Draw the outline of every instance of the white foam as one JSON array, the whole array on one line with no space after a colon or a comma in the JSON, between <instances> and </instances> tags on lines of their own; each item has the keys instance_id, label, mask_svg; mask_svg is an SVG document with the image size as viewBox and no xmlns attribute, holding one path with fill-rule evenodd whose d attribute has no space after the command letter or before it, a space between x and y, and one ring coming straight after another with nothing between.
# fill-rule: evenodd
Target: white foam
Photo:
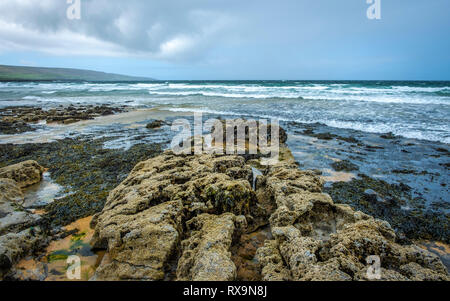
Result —
<instances>
[{"instance_id":1,"label":"white foam","mask_svg":"<svg viewBox=\"0 0 450 301\"><path fill-rule=\"evenodd\" d=\"M30 95L31 96L26 96L21 99L25 100L43 100L44 98L38 96L34 96Z\"/></svg>"}]
</instances>

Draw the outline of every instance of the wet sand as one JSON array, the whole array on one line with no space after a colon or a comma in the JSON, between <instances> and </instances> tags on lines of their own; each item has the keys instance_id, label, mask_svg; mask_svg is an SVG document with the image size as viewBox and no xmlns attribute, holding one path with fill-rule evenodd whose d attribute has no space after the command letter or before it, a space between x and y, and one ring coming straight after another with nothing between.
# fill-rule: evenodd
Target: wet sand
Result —
<instances>
[{"instance_id":1,"label":"wet sand","mask_svg":"<svg viewBox=\"0 0 450 301\"><path fill-rule=\"evenodd\" d=\"M353 173L347 172L338 172L331 169L325 169L324 171L325 175L320 176L324 181L328 183L333 182L348 182L357 177L357 175Z\"/></svg>"}]
</instances>

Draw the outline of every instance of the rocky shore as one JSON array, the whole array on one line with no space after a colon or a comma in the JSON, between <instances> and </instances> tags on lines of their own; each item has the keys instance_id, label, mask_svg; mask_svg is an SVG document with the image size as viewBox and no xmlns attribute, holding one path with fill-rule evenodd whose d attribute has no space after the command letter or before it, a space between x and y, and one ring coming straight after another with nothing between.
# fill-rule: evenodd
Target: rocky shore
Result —
<instances>
[{"instance_id":1,"label":"rocky shore","mask_svg":"<svg viewBox=\"0 0 450 301\"><path fill-rule=\"evenodd\" d=\"M290 122L286 126L290 135L289 146L293 151L296 160L301 164L300 168L317 171L326 182L324 191L331 195L335 203L349 204L354 209L389 222L396 232L397 236L405 240L426 239L450 243L450 222L448 161L450 154L449 144L400 137L389 133L384 134L366 133L360 131L331 128L321 124L304 124Z\"/></svg>"},{"instance_id":2,"label":"rocky shore","mask_svg":"<svg viewBox=\"0 0 450 301\"><path fill-rule=\"evenodd\" d=\"M260 155L176 155L171 151L162 152L162 145L139 144L125 150L103 148L104 143L115 137L91 137L69 138L50 143L0 146L0 264L0 277L6 279L45 280L62 274L49 268L55 262L64 262L68 255L78 254L94 258L88 278L92 280L261 280L267 281L296 280L369 280L367 257L378 256L381 264L381 280L391 281L408 280L450 280L447 270L438 256L422 248L393 229L390 223L373 217L366 212L374 206L362 207L366 213L355 210L353 194L342 194L345 188L324 187L324 181L319 172L299 169L299 165L286 145L287 133L282 129L280 163L269 166L262 165ZM62 196L45 205L24 207L24 192L28 187L41 181L45 171L51 172L52 178L63 187ZM29 265L19 261L27 257L37 271L26 277L21 267ZM377 201L377 194L360 188L368 203ZM147 128L156 130L164 123L158 121ZM80 229L88 219L92 230ZM336 168L346 170L350 164L339 164ZM58 242L63 242L67 249L57 249Z\"/></svg>"},{"instance_id":3,"label":"rocky shore","mask_svg":"<svg viewBox=\"0 0 450 301\"><path fill-rule=\"evenodd\" d=\"M5 167L0 169L0 278L7 274L12 267L18 260L34 251L38 250L48 242L44 239L42 229L38 226L41 220L40 216L22 209L21 205L24 199L22 189L41 181L44 168L34 161L26 161L21 163Z\"/></svg>"},{"instance_id":4,"label":"rocky shore","mask_svg":"<svg viewBox=\"0 0 450 301\"><path fill-rule=\"evenodd\" d=\"M10 279L17 279L17 270L8 271L22 258L31 255L39 261L46 258L45 247L52 241L61 239L73 233L62 227L75 221L92 215L102 210L108 193L124 179L132 168L140 161L153 157L161 152L161 144L138 144L127 150L113 149L105 149L103 145L109 138L92 139L92 136L74 139L66 139L51 143L14 145L8 144L0 145L0 156L1 160L0 177L0 263L1 275ZM24 194L42 181L44 171L51 173L56 184L60 186L59 197L52 198L48 203L36 199L24 200ZM35 158L40 164L30 159ZM75 254L79 250L70 251Z\"/></svg>"},{"instance_id":5,"label":"rocky shore","mask_svg":"<svg viewBox=\"0 0 450 301\"><path fill-rule=\"evenodd\" d=\"M91 105L85 106L61 106L56 108L44 109L37 107L8 107L0 109L0 134L16 134L37 130L33 125L42 122L49 124L53 123L60 124L70 124L85 120L90 120L100 116L112 115L117 113L124 112L127 110L126 106L116 107L111 107L106 105L98 106Z\"/></svg>"},{"instance_id":6,"label":"rocky shore","mask_svg":"<svg viewBox=\"0 0 450 301\"><path fill-rule=\"evenodd\" d=\"M438 257L414 245L401 245L389 224L353 210L347 205L334 204L329 195L321 193L323 182L314 173L299 170L297 165L287 162L266 168L263 175L256 178L256 190L252 189L252 169L241 156L177 156L168 151L161 156L139 163L124 182L112 191L102 212L95 216L92 225L95 229L94 245L107 251L109 259L101 263L95 274L96 280L209 280L235 280L240 266L236 266L235 260L241 265L246 261L258 261L261 280L367 280L366 257L372 255L380 256L382 268L382 280L449 280L446 269ZM262 240L254 255L246 254L244 260L237 261L231 252L242 236L256 232L268 225L273 239Z\"/></svg>"}]
</instances>

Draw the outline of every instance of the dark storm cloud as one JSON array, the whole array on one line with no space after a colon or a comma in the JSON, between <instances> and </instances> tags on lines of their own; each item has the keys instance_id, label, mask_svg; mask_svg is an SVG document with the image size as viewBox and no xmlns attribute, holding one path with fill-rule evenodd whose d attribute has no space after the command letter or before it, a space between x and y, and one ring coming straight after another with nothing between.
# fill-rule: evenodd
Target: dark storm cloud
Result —
<instances>
[{"instance_id":1,"label":"dark storm cloud","mask_svg":"<svg viewBox=\"0 0 450 301\"><path fill-rule=\"evenodd\" d=\"M0 39L3 43L0 48L7 49L31 49L58 54L94 54L147 56L170 60L179 60L199 57L216 42L225 38L239 22L236 18L220 9L222 5L220 1L153 1L131 0L126 1L118 0L81 0L81 20L69 20L66 15L66 11L69 6L64 0L1 0L0 5Z\"/></svg>"}]
</instances>

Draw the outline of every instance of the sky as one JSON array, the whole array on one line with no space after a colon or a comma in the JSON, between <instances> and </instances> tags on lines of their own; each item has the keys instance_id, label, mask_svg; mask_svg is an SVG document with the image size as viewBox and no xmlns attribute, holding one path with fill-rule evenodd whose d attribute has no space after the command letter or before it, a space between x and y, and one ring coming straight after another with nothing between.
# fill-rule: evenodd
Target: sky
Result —
<instances>
[{"instance_id":1,"label":"sky","mask_svg":"<svg viewBox=\"0 0 450 301\"><path fill-rule=\"evenodd\" d=\"M450 80L450 0L270 0L81 0L80 19L68 18L67 11L73 0L0 0L0 64L28 66L76 68L155 78L163 80L341 80ZM366 12L371 5L366 1L381 1L381 19L369 19Z\"/></svg>"}]
</instances>

